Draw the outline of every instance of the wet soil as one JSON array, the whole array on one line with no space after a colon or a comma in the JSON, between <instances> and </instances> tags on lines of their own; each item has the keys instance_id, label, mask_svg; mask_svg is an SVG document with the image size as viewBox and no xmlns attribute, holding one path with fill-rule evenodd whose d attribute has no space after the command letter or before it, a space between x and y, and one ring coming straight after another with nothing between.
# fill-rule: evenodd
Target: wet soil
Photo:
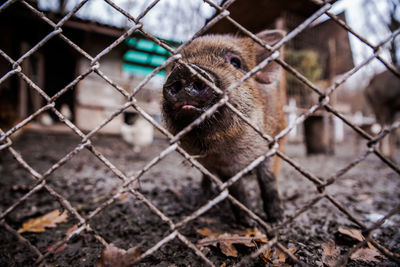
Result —
<instances>
[{"instance_id":1,"label":"wet soil","mask_svg":"<svg viewBox=\"0 0 400 267\"><path fill-rule=\"evenodd\" d=\"M326 189L334 198L352 212L360 221L369 226L400 203L400 176L385 165L374 155L369 155L366 160L357 165ZM175 223L191 214L208 201L200 187L201 173L189 164L178 153L173 152L150 169L134 187ZM49 185L70 202L82 216L86 216L111 197L123 183L109 168L89 151L84 149L50 175L47 180ZM108 242L126 250L139 244L144 252L170 233L169 226L142 202L130 194L126 194L90 220L92 229ZM280 230L279 240L288 247L296 248L295 256L312 266L323 266L322 257L324 244L334 239L343 255L354 244L338 241L337 234L339 227L357 229L356 225L327 199L323 199ZM80 139L73 134L26 131L15 140L13 147L29 165L42 174L81 143ZM334 155L306 156L303 143L288 143L285 149L288 156L321 179L327 179L362 154L366 146L349 133L345 142L338 144ZM136 173L168 146L168 141L157 138L151 146L137 153L117 136L96 135L92 140L95 147L120 170L129 176ZM105 247L88 232L84 232L71 239L63 250L49 256L44 263L45 266L96 266ZM3 211L20 199L35 183L29 173L17 163L9 151L0 151L0 207ZM283 162L279 182L279 190L284 201L285 217L289 217L318 195L316 187L289 164ZM214 231L231 233L244 227L235 222L229 203L225 200L198 218L189 223L179 231L195 244L203 237L196 230L206 227ZM140 262L136 266L204 266L205 262L178 239L174 239ZM17 231L28 219L43 215L55 209L63 210L62 206L43 188L35 193L4 218L5 222ZM33 266L37 255L0 223L0 266ZM66 231L79 222L70 213L68 220L54 228L48 228L45 232L21 234L43 253L52 245L64 237ZM400 253L400 215L397 214L372 234L375 239L393 252ZM238 246L239 257L226 257L218 248L210 247L204 250L205 256L217 266L224 263L229 266L239 261L255 249ZM252 200L251 209L261 217L265 217L254 177L249 176L246 189ZM397 266L395 262L381 257L380 262L367 262L349 261L347 266ZM256 258L249 266L266 266L260 258Z\"/></svg>"}]
</instances>

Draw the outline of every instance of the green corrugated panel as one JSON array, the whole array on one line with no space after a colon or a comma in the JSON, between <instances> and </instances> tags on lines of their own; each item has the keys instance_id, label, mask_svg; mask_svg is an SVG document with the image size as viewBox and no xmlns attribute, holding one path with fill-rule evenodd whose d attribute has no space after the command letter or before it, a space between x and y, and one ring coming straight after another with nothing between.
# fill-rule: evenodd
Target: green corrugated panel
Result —
<instances>
[{"instance_id":1,"label":"green corrugated panel","mask_svg":"<svg viewBox=\"0 0 400 267\"><path fill-rule=\"evenodd\" d=\"M166 57L155 55L151 55L143 52L135 51L128 51L124 56L124 60L127 61L134 63L148 64L156 67L160 65L164 62L166 61Z\"/></svg>"},{"instance_id":2,"label":"green corrugated panel","mask_svg":"<svg viewBox=\"0 0 400 267\"><path fill-rule=\"evenodd\" d=\"M152 72L154 68L160 65L166 61L169 53L167 50L150 40L134 38L130 38L126 41L130 47L135 50L129 50L124 56L124 60L128 62L123 65L123 70L131 74L136 75L143 76L147 75ZM163 71L157 74L165 76L167 74ZM149 66L140 66L143 64ZM154 53L159 55L149 54ZM140 49L142 51L136 51Z\"/></svg>"},{"instance_id":3,"label":"green corrugated panel","mask_svg":"<svg viewBox=\"0 0 400 267\"><path fill-rule=\"evenodd\" d=\"M133 75L144 76L148 75L149 74L154 70L153 68L140 66L129 64L123 64L123 71L125 71ZM166 75L165 71L161 71L156 74L159 75L166 76Z\"/></svg>"},{"instance_id":4,"label":"green corrugated panel","mask_svg":"<svg viewBox=\"0 0 400 267\"><path fill-rule=\"evenodd\" d=\"M142 50L149 51L149 52L154 50L154 47L155 43L151 41L142 39L138 41L136 45L137 48Z\"/></svg>"},{"instance_id":5,"label":"green corrugated panel","mask_svg":"<svg viewBox=\"0 0 400 267\"><path fill-rule=\"evenodd\" d=\"M126 40L127 43L132 46L136 46L136 39L134 38L130 38Z\"/></svg>"},{"instance_id":6,"label":"green corrugated panel","mask_svg":"<svg viewBox=\"0 0 400 267\"><path fill-rule=\"evenodd\" d=\"M158 66L165 62L166 60L166 58L162 56L152 55L150 60L150 64L154 66Z\"/></svg>"},{"instance_id":7,"label":"green corrugated panel","mask_svg":"<svg viewBox=\"0 0 400 267\"><path fill-rule=\"evenodd\" d=\"M150 55L146 53L137 51L131 51L133 50L129 51L124 55L124 59L128 61L136 62L140 63L145 64L149 62L149 59Z\"/></svg>"},{"instance_id":8,"label":"green corrugated panel","mask_svg":"<svg viewBox=\"0 0 400 267\"><path fill-rule=\"evenodd\" d=\"M168 51L162 47L158 45L157 44L155 51L156 52L162 54L167 54Z\"/></svg>"}]
</instances>

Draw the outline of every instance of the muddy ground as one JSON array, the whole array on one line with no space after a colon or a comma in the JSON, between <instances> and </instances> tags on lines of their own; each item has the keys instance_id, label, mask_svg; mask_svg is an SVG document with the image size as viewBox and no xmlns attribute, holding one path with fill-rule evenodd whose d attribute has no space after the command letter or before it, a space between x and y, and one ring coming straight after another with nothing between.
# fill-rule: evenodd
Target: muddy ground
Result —
<instances>
[{"instance_id":1,"label":"muddy ground","mask_svg":"<svg viewBox=\"0 0 400 267\"><path fill-rule=\"evenodd\" d=\"M372 154L367 159L348 172L327 189L336 199L354 213L365 224L372 225L374 218L387 213L400 203L400 177ZM175 222L192 213L207 201L200 188L201 173L187 163L174 151L142 177L139 191ZM83 150L49 177L48 183L63 196L84 216L88 214L111 196L122 183L103 163L87 150ZM151 247L168 234L169 227L143 204L132 196L127 194L90 221L91 227L107 241L125 250L140 244L143 251ZM336 235L339 227L357 229L356 225L327 200L323 200L280 231L280 239L288 248L296 248L295 255L309 265L322 266L323 246L330 240L334 240L343 255L352 244L348 242L340 243ZM18 137L13 146L33 168L43 173L81 142L74 134L26 131ZM286 146L286 154L318 177L327 178L362 154L364 150L356 146L357 142L353 134L348 132L345 142L337 145L335 155L306 157L303 143L291 143ZM134 174L168 145L165 139L156 139L152 146L137 153L119 137L98 135L92 140L96 148L121 170L129 175ZM49 257L44 264L50 266L96 266L104 248L90 233L83 233L70 241L65 249ZM3 211L24 195L33 183L27 171L19 166L8 151L2 151L0 155L0 206ZM279 182L280 192L284 200L285 216L289 216L317 195L315 187L292 167L284 163ZM231 233L244 227L236 224L228 203L224 201L180 230L193 244L204 238L195 230L207 227L213 231ZM142 261L137 266L204 266L204 262L177 239L170 242ZM6 222L17 231L25 221L62 208L44 189L36 193L5 218ZM35 254L0 225L0 266L33 266ZM78 222L69 214L69 219L55 228L50 228L43 232L21 234L43 253L50 246L62 238L67 230ZM380 229L374 232L374 237L383 245L395 252L400 254L400 216L396 215ZM218 248L210 247L203 252L217 267L224 263L229 266L239 261L244 256L255 250L238 245L239 257L226 257ZM252 198L252 210L264 217L254 177L249 177L248 191ZM379 262L367 261L349 261L348 266L398 266L390 260L378 257ZM256 258L251 266L266 266L260 258Z\"/></svg>"}]
</instances>

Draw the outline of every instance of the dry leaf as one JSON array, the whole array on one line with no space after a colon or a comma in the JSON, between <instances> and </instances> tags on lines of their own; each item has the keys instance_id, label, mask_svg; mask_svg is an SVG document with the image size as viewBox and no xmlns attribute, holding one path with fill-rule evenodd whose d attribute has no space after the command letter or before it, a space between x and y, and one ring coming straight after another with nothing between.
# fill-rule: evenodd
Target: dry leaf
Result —
<instances>
[{"instance_id":1,"label":"dry leaf","mask_svg":"<svg viewBox=\"0 0 400 267\"><path fill-rule=\"evenodd\" d=\"M233 242L230 241L231 239L228 233L220 236L219 246L221 250L221 251L224 255L233 257L237 257L238 253L236 249L233 245Z\"/></svg>"},{"instance_id":2,"label":"dry leaf","mask_svg":"<svg viewBox=\"0 0 400 267\"><path fill-rule=\"evenodd\" d=\"M226 263L224 263L226 262L222 263L219 267L226 267Z\"/></svg>"},{"instance_id":3,"label":"dry leaf","mask_svg":"<svg viewBox=\"0 0 400 267\"><path fill-rule=\"evenodd\" d=\"M66 231L65 235L67 236L74 232L74 231L78 229L78 226L76 225L74 225Z\"/></svg>"},{"instance_id":4,"label":"dry leaf","mask_svg":"<svg viewBox=\"0 0 400 267\"><path fill-rule=\"evenodd\" d=\"M268 248L264 253L260 254L260 258L266 263L273 264L273 266L277 266L281 267L282 266L286 266L286 264L285 264L288 258L288 257L284 252L277 248L272 248L274 249ZM295 248L289 248L288 251L293 254L294 253L295 253L297 249Z\"/></svg>"},{"instance_id":5,"label":"dry leaf","mask_svg":"<svg viewBox=\"0 0 400 267\"><path fill-rule=\"evenodd\" d=\"M221 251L224 255L233 257L237 257L238 253L233 244L240 244L249 247L254 247L256 246L255 242L265 243L269 241L268 240L265 234L256 229L248 229L244 232L232 234L228 233L219 234L212 231L208 228L201 229L196 229L197 232L202 235L207 237L202 239L198 241L197 245L200 247L209 246L219 247Z\"/></svg>"},{"instance_id":6,"label":"dry leaf","mask_svg":"<svg viewBox=\"0 0 400 267\"><path fill-rule=\"evenodd\" d=\"M246 232L246 236L251 237L253 237L254 241L260 242L261 243L267 243L268 241L268 239L266 235L258 230L257 228L252 228L254 229L247 229Z\"/></svg>"},{"instance_id":7,"label":"dry leaf","mask_svg":"<svg viewBox=\"0 0 400 267\"><path fill-rule=\"evenodd\" d=\"M122 201L127 199L128 197L126 193L122 194L121 195L118 199L118 200Z\"/></svg>"},{"instance_id":8,"label":"dry leaf","mask_svg":"<svg viewBox=\"0 0 400 267\"><path fill-rule=\"evenodd\" d=\"M341 234L351 238L357 240L361 242L365 239L360 230L356 229L347 229L340 227L339 226L338 232Z\"/></svg>"},{"instance_id":9,"label":"dry leaf","mask_svg":"<svg viewBox=\"0 0 400 267\"><path fill-rule=\"evenodd\" d=\"M54 253L57 254L61 253L67 246L67 244L66 243L62 244L62 241L59 241L57 242L45 249L45 252L47 252L51 251L55 249ZM57 248L57 249L54 248L58 247Z\"/></svg>"},{"instance_id":10,"label":"dry leaf","mask_svg":"<svg viewBox=\"0 0 400 267\"><path fill-rule=\"evenodd\" d=\"M63 251L67 246L67 244L65 243L60 246L60 245L62 242L63 241L59 241L57 242L45 249L45 253L46 252L52 251L54 248L58 247L57 248L54 252L56 254L57 254ZM66 231L65 235L67 236L69 235L77 229L78 229L78 226L76 225L74 225Z\"/></svg>"},{"instance_id":11,"label":"dry leaf","mask_svg":"<svg viewBox=\"0 0 400 267\"><path fill-rule=\"evenodd\" d=\"M112 244L111 244L105 248L98 264L98 267L124 267L122 259L126 253L125 249L121 249Z\"/></svg>"},{"instance_id":12,"label":"dry leaf","mask_svg":"<svg viewBox=\"0 0 400 267\"><path fill-rule=\"evenodd\" d=\"M370 249L378 251L376 250L378 249L369 242L367 242L367 245Z\"/></svg>"},{"instance_id":13,"label":"dry leaf","mask_svg":"<svg viewBox=\"0 0 400 267\"><path fill-rule=\"evenodd\" d=\"M380 260L375 257L381 257L381 254L376 250L368 248L360 248L351 255L350 258L353 260L357 260L367 262L380 262Z\"/></svg>"},{"instance_id":14,"label":"dry leaf","mask_svg":"<svg viewBox=\"0 0 400 267\"><path fill-rule=\"evenodd\" d=\"M338 262L340 254L340 249L336 247L336 246L333 240L331 240L325 244L322 256L322 262L326 265L330 267L333 266L335 266Z\"/></svg>"},{"instance_id":15,"label":"dry leaf","mask_svg":"<svg viewBox=\"0 0 400 267\"><path fill-rule=\"evenodd\" d=\"M277 257L273 260L274 265L275 264L284 263L286 260L286 254L284 252L277 249L274 250L274 251ZM280 252L277 252L278 251Z\"/></svg>"},{"instance_id":16,"label":"dry leaf","mask_svg":"<svg viewBox=\"0 0 400 267\"><path fill-rule=\"evenodd\" d=\"M273 261L274 264L277 265L282 264L280 263L285 263L288 257L284 252L276 248L277 249L274 249L275 256L276 256L274 260ZM292 254L296 252L296 248L289 248L288 251Z\"/></svg>"},{"instance_id":17,"label":"dry leaf","mask_svg":"<svg viewBox=\"0 0 400 267\"><path fill-rule=\"evenodd\" d=\"M271 247L268 247L267 250L260 254L259 257L266 263L272 263L272 258L271 260L272 255L272 252Z\"/></svg>"},{"instance_id":18,"label":"dry leaf","mask_svg":"<svg viewBox=\"0 0 400 267\"><path fill-rule=\"evenodd\" d=\"M119 248L112 244L110 244L105 248L98 264L97 267L126 267L131 266L134 261L141 256L141 246L139 245L131 248L126 251L126 250Z\"/></svg>"},{"instance_id":19,"label":"dry leaf","mask_svg":"<svg viewBox=\"0 0 400 267\"><path fill-rule=\"evenodd\" d=\"M59 210L55 210L45 215L32 219L29 220L25 223L23 225L18 231L18 233L29 232L44 232L46 227L51 228L56 227L56 223L61 223L66 221L68 216L67 211L65 211L61 214Z\"/></svg>"},{"instance_id":20,"label":"dry leaf","mask_svg":"<svg viewBox=\"0 0 400 267\"><path fill-rule=\"evenodd\" d=\"M200 229L196 229L196 232L203 236L212 236L213 234L211 230L208 228L207 227Z\"/></svg>"}]
</instances>

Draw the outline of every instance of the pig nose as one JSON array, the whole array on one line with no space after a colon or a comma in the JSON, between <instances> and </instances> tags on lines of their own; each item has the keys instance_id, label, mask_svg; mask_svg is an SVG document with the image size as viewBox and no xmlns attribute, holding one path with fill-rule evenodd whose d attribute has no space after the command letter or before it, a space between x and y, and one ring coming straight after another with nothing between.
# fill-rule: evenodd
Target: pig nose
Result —
<instances>
[{"instance_id":1,"label":"pig nose","mask_svg":"<svg viewBox=\"0 0 400 267\"><path fill-rule=\"evenodd\" d=\"M207 87L203 82L199 81L195 81L184 88L186 92L190 95L196 96L197 95L202 93Z\"/></svg>"},{"instance_id":2,"label":"pig nose","mask_svg":"<svg viewBox=\"0 0 400 267\"><path fill-rule=\"evenodd\" d=\"M182 82L180 81L175 81L175 82L169 85L165 86L165 89L172 95L176 95L182 90L183 86Z\"/></svg>"},{"instance_id":3,"label":"pig nose","mask_svg":"<svg viewBox=\"0 0 400 267\"><path fill-rule=\"evenodd\" d=\"M173 95L177 95L181 93L186 94L192 96L197 96L202 93L208 88L206 84L198 80L191 82L189 82L185 84L181 81L176 81L165 88L169 93Z\"/></svg>"}]
</instances>

